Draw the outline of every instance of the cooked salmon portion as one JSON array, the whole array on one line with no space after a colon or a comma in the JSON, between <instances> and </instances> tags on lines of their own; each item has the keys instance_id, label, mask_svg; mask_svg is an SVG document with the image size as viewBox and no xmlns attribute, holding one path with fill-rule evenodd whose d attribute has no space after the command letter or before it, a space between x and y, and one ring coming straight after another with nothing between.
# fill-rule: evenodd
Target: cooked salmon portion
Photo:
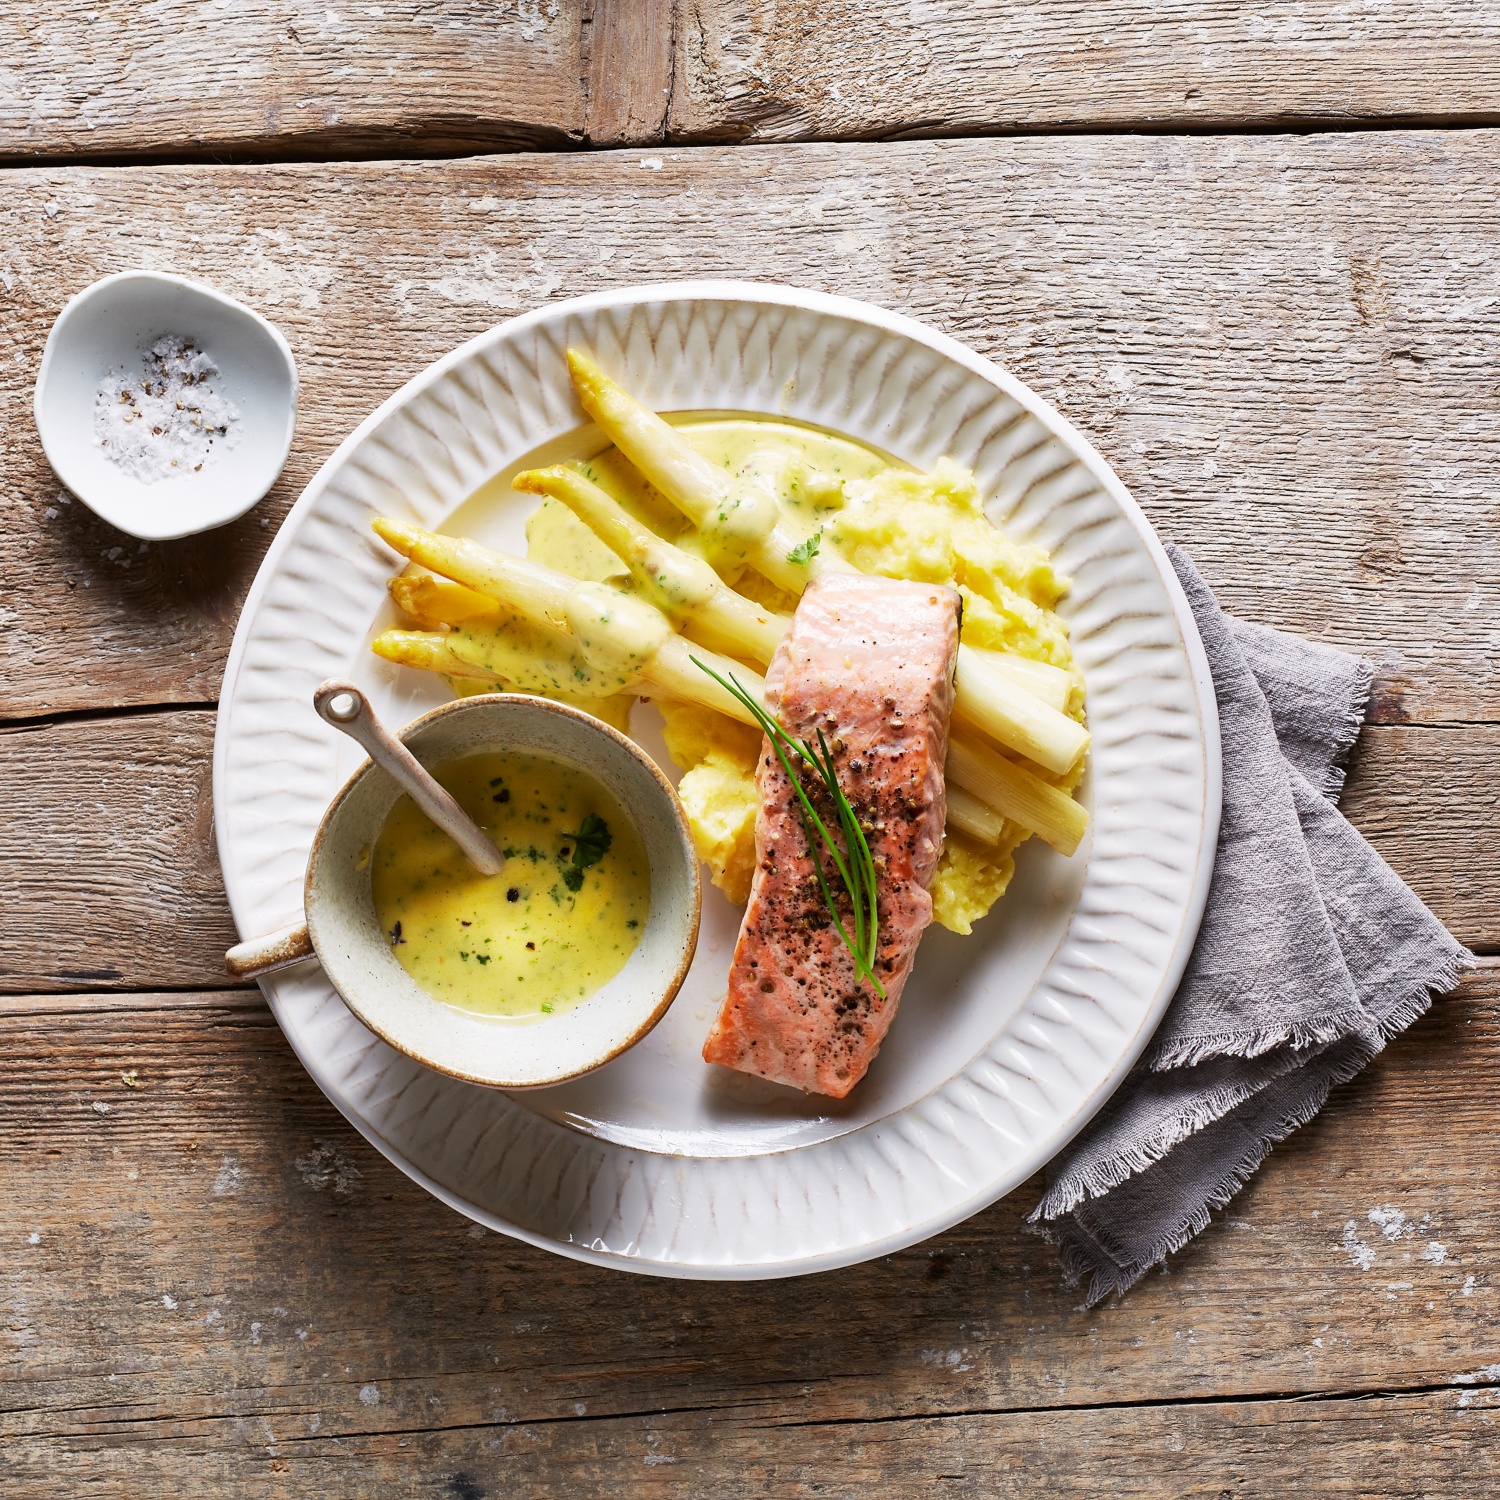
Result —
<instances>
[{"instance_id":1,"label":"cooked salmon portion","mask_svg":"<svg viewBox=\"0 0 1500 1500\"><path fill-rule=\"evenodd\" d=\"M810 584L767 672L767 707L791 736L815 746L820 728L833 752L840 784L867 836L878 877L878 954L875 965L885 999L863 978L835 930L819 887L793 788L767 740L758 765L757 866L722 1009L704 1047L704 1059L806 1091L842 1099L865 1074L892 1022L922 934L932 919L931 884L941 849L945 819L944 767L959 633L960 597L954 589L862 575L825 574ZM793 756L792 763L825 823L836 829L829 800L812 771ZM824 872L847 932L854 932L847 896L824 850Z\"/></svg>"}]
</instances>

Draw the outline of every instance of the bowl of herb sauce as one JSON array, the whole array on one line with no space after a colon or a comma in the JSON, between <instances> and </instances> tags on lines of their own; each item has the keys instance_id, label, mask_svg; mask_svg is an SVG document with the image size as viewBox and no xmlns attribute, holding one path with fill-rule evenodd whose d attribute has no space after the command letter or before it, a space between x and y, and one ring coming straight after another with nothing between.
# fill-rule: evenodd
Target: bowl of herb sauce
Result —
<instances>
[{"instance_id":1,"label":"bowl of herb sauce","mask_svg":"<svg viewBox=\"0 0 1500 1500\"><path fill-rule=\"evenodd\" d=\"M697 857L676 791L648 755L626 736L576 708L523 694L494 694L460 699L421 716L399 737L500 849L506 858L499 874L481 875L382 770L366 762L330 804L313 845L303 896L307 927L317 959L353 1014L392 1046L432 1068L467 1081L503 1088L538 1087L580 1076L616 1057L649 1032L672 1003L696 949L701 895Z\"/></svg>"}]
</instances>

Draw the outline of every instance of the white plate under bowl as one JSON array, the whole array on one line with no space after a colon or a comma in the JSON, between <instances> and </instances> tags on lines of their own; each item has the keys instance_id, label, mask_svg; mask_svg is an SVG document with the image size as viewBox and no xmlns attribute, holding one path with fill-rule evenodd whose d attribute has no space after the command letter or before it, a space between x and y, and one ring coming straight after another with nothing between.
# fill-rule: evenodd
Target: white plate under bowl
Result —
<instances>
[{"instance_id":1,"label":"white plate under bowl","mask_svg":"<svg viewBox=\"0 0 1500 1500\"><path fill-rule=\"evenodd\" d=\"M739 911L706 889L698 956L671 1011L642 1044L584 1080L514 1096L456 1082L412 1063L364 1030L313 964L261 981L279 1023L319 1086L377 1148L442 1200L488 1226L579 1259L652 1274L731 1279L791 1275L854 1263L907 1246L967 1217L1021 1183L1063 1145L1108 1097L1153 1032L1189 954L1210 878L1221 803L1218 726L1208 668L1182 591L1149 525L1102 457L1040 398L991 362L913 320L846 299L769 285L698 282L615 291L548 306L489 330L423 372L367 419L324 465L285 521L246 601L226 672L215 749L215 813L226 888L242 935L274 930L296 919L305 859L323 809L359 756L312 712L312 689L332 674L359 680L386 721L401 724L446 695L439 681L377 660L367 645L391 619L384 585L393 564L368 523L382 513L520 548L531 499L508 489L519 467L600 449L572 394L563 352L577 344L651 407L667 412L748 410L844 433L924 469L946 455L975 470L990 516L1016 538L1046 547L1074 585L1062 607L1088 688L1092 833L1071 860L1028 842L1008 896L965 940L934 927L925 938L896 1023L866 1081L843 1103L807 1097L703 1064L699 1048L723 989ZM669 767L646 707L631 729Z\"/></svg>"}]
</instances>

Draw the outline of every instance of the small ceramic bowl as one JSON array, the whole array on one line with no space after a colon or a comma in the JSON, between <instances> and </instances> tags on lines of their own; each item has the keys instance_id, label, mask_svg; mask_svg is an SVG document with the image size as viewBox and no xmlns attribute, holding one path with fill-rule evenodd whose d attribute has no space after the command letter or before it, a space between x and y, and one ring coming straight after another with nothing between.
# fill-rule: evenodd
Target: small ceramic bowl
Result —
<instances>
[{"instance_id":1,"label":"small ceramic bowl","mask_svg":"<svg viewBox=\"0 0 1500 1500\"><path fill-rule=\"evenodd\" d=\"M63 484L101 517L128 534L150 540L177 538L220 526L240 516L267 492L285 465L294 429L298 381L292 353L283 336L259 314L215 290L170 274L135 270L101 279L73 298L58 316L45 347L35 389L35 418L46 456ZM94 435L95 407L102 380L119 369L135 375L153 341L168 334L191 340L220 370L212 385L238 409L235 442L194 472L190 469L148 483L109 458Z\"/></svg>"},{"instance_id":2,"label":"small ceramic bowl","mask_svg":"<svg viewBox=\"0 0 1500 1500\"><path fill-rule=\"evenodd\" d=\"M638 946L621 971L592 996L571 1010L536 1021L488 1017L459 1010L427 995L396 960L375 913L367 855L401 791L387 774L366 761L329 805L311 848L304 895L307 936L296 930L231 950L229 966L237 974L266 972L313 951L352 1013L390 1045L429 1067L472 1083L511 1089L545 1086L581 1076L625 1051L652 1030L678 992L696 950L701 900L698 861L682 806L673 787L648 755L626 736L579 710L541 698L506 694L463 698L422 715L399 736L428 768L463 756L504 750L534 753L576 766L596 778L631 816L647 853L650 870L650 913Z\"/></svg>"}]
</instances>

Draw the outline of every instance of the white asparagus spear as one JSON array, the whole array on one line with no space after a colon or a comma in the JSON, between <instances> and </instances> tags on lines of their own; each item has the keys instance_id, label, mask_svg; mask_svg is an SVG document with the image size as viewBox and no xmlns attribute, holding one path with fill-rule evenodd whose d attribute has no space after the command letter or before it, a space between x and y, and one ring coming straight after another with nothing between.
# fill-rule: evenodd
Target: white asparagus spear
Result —
<instances>
[{"instance_id":1,"label":"white asparagus spear","mask_svg":"<svg viewBox=\"0 0 1500 1500\"><path fill-rule=\"evenodd\" d=\"M655 607L597 583L581 583L561 573L465 539L444 536L381 517L373 523L377 533L398 552L416 562L571 635L580 653L599 673L613 675L617 691L629 691L643 680L684 700L697 702L756 727L751 713L696 664L701 660L722 676L736 678L744 690L759 701L764 699L764 677L736 661L681 639ZM1087 822L1087 814L1070 797L983 747L971 746L956 758L960 745L950 742L949 779L994 810L1071 854ZM956 825L990 843L993 824L967 816L962 804Z\"/></svg>"},{"instance_id":2,"label":"white asparagus spear","mask_svg":"<svg viewBox=\"0 0 1500 1500\"><path fill-rule=\"evenodd\" d=\"M999 842L1005 830L1007 819L958 785L950 782L946 787L946 826L956 828L983 844L993 846Z\"/></svg>"},{"instance_id":3,"label":"white asparagus spear","mask_svg":"<svg viewBox=\"0 0 1500 1500\"><path fill-rule=\"evenodd\" d=\"M984 732L1001 745L1060 775L1069 771L1082 756L1089 742L1088 730L1002 675L972 648L960 645L955 680L954 717Z\"/></svg>"},{"instance_id":4,"label":"white asparagus spear","mask_svg":"<svg viewBox=\"0 0 1500 1500\"><path fill-rule=\"evenodd\" d=\"M387 587L393 600L406 614L422 622L438 622L452 626L472 621L498 618L501 609L494 599L425 570L412 574L403 574L389 580Z\"/></svg>"},{"instance_id":5,"label":"white asparagus spear","mask_svg":"<svg viewBox=\"0 0 1500 1500\"><path fill-rule=\"evenodd\" d=\"M519 491L549 496L564 504L629 567L640 592L681 625L705 630L732 652L767 664L791 618L763 608L726 585L705 561L662 538L624 509L613 497L579 473L563 465L520 473L512 483ZM1001 652L969 648L964 658L970 672L1006 679L1025 690L1048 711L1065 706L1073 683L1069 673L1049 664ZM981 701L996 696L992 680L979 683Z\"/></svg>"},{"instance_id":6,"label":"white asparagus spear","mask_svg":"<svg viewBox=\"0 0 1500 1500\"><path fill-rule=\"evenodd\" d=\"M466 678L498 685L503 680L485 668L470 663L457 656L448 645L446 636L432 632L391 629L381 633L372 643L372 650L381 657L394 663L431 671L446 677Z\"/></svg>"},{"instance_id":7,"label":"white asparagus spear","mask_svg":"<svg viewBox=\"0 0 1500 1500\"><path fill-rule=\"evenodd\" d=\"M537 690L533 683L517 683L500 672L467 661L452 651L448 644L451 637L440 633L391 629L382 633L371 643L374 653L395 664L434 672L448 679L467 679L477 691L510 692L532 692ZM582 709L623 731L627 730L631 695L599 696L586 693L570 693L548 687L546 696Z\"/></svg>"},{"instance_id":8,"label":"white asparagus spear","mask_svg":"<svg viewBox=\"0 0 1500 1500\"><path fill-rule=\"evenodd\" d=\"M749 563L783 588L799 593L807 578L806 569L787 560L801 539L781 523L778 500L760 484L732 476L703 458L654 412L642 405L607 377L589 357L571 348L567 354L570 372L582 405L611 439L714 546L722 561L733 568ZM649 464L641 462L640 454L649 455Z\"/></svg>"},{"instance_id":9,"label":"white asparagus spear","mask_svg":"<svg viewBox=\"0 0 1500 1500\"><path fill-rule=\"evenodd\" d=\"M569 632L583 658L600 673L612 677L614 691L630 691L643 680L754 725L748 710L690 661L695 653L721 674L747 672L740 664L705 648L691 646L674 633L668 620L653 606L597 583L585 582L466 539L441 536L401 522L379 517L373 524L378 535L401 554L468 587L494 597L538 621Z\"/></svg>"},{"instance_id":10,"label":"white asparagus spear","mask_svg":"<svg viewBox=\"0 0 1500 1500\"><path fill-rule=\"evenodd\" d=\"M811 556L797 550L797 540L779 520L780 509L774 496L756 482L730 476L699 455L679 433L608 378L595 362L575 349L567 352L573 384L585 409L636 467L699 528L729 563L747 563L782 588L799 594L811 578L825 571L857 572L831 549ZM1086 728L1030 694L962 644L959 649L955 714L1015 752L1056 773L1069 771L1086 751L1090 739Z\"/></svg>"},{"instance_id":11,"label":"white asparagus spear","mask_svg":"<svg viewBox=\"0 0 1500 1500\"><path fill-rule=\"evenodd\" d=\"M721 640L731 650L767 663L791 621L758 605L726 586L708 563L657 535L623 508L613 497L572 468L560 466L520 473L512 483L517 490L552 497L568 507L631 570L639 592L680 624L696 624Z\"/></svg>"},{"instance_id":12,"label":"white asparagus spear","mask_svg":"<svg viewBox=\"0 0 1500 1500\"><path fill-rule=\"evenodd\" d=\"M1047 705L1060 711L1066 710L1073 686L1073 675L1063 668L1010 651L979 647L965 647L966 651L1000 675L1008 678Z\"/></svg>"},{"instance_id":13,"label":"white asparagus spear","mask_svg":"<svg viewBox=\"0 0 1500 1500\"><path fill-rule=\"evenodd\" d=\"M963 737L950 738L946 767L947 779L981 799L983 803L1028 829L1065 855L1074 854L1088 826L1088 812L1070 795L996 753Z\"/></svg>"}]
</instances>

